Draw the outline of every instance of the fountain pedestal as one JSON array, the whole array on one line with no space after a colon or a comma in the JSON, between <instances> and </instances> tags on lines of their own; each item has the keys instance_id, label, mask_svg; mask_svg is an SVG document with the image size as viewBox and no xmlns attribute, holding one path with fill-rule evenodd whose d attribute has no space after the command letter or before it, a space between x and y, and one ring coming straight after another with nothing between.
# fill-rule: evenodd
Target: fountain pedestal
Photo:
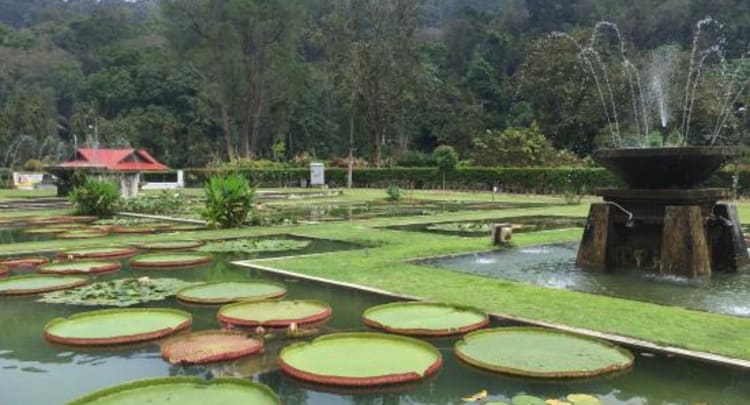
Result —
<instances>
[{"instance_id":1,"label":"fountain pedestal","mask_svg":"<svg viewBox=\"0 0 750 405\"><path fill-rule=\"evenodd\" d=\"M690 188L708 177L719 168L732 152L726 148L661 148L636 150L609 150L594 156L598 161L624 179L633 188L601 190L597 193L605 202L592 204L577 258L577 265L602 269L632 268L645 269L661 273L693 277L719 272L734 272L750 263L735 205L718 202L732 197L727 189ZM668 184L671 176L679 183Z\"/></svg>"}]
</instances>

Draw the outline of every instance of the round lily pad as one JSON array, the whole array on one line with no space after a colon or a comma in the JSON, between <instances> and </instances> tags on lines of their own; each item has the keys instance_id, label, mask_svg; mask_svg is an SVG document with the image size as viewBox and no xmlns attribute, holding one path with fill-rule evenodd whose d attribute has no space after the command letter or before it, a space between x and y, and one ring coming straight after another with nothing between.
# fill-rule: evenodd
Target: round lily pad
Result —
<instances>
[{"instance_id":1,"label":"round lily pad","mask_svg":"<svg viewBox=\"0 0 750 405\"><path fill-rule=\"evenodd\" d=\"M602 340L538 327L509 327L476 331L467 335L455 345L455 352L460 359L474 366L496 372L535 378L578 378L591 377L632 368L633 356L628 351Z\"/></svg>"},{"instance_id":2,"label":"round lily pad","mask_svg":"<svg viewBox=\"0 0 750 405\"><path fill-rule=\"evenodd\" d=\"M29 235L54 235L63 233L70 230L70 228L64 227L57 226L53 227L39 228L26 229L22 232Z\"/></svg>"},{"instance_id":3,"label":"round lily pad","mask_svg":"<svg viewBox=\"0 0 750 405\"><path fill-rule=\"evenodd\" d=\"M370 386L401 383L420 380L436 372L442 364L441 354L435 347L426 342L408 337L378 333L337 333L320 337L310 342L300 342L284 348L279 355L279 363L282 370L293 377L314 383L347 386Z\"/></svg>"},{"instance_id":4,"label":"round lily pad","mask_svg":"<svg viewBox=\"0 0 750 405\"><path fill-rule=\"evenodd\" d=\"M332 313L331 306L321 301L311 300L281 301L266 300L262 301L248 301L225 305L218 311L218 318L221 323L237 326L254 327L258 326L283 328L293 324L300 326L307 324L320 322L329 318Z\"/></svg>"},{"instance_id":5,"label":"round lily pad","mask_svg":"<svg viewBox=\"0 0 750 405\"><path fill-rule=\"evenodd\" d=\"M93 311L79 313L66 318L58 318L51 321L44 328L45 337L52 342L73 345L107 345L133 343L157 339L190 327L192 323L192 318L190 314L184 311L163 308L139 309L113 309Z\"/></svg>"},{"instance_id":6,"label":"round lily pad","mask_svg":"<svg viewBox=\"0 0 750 405\"><path fill-rule=\"evenodd\" d=\"M85 260L75 260L73 261L55 262L46 264L38 267L37 272L44 274L96 274L113 272L118 271L121 267L120 262Z\"/></svg>"},{"instance_id":7,"label":"round lily pad","mask_svg":"<svg viewBox=\"0 0 750 405\"><path fill-rule=\"evenodd\" d=\"M145 243L140 245L141 248L149 250L166 251L170 251L189 250L196 249L204 245L206 243L204 241L196 240L184 240L182 241L171 241L159 242Z\"/></svg>"},{"instance_id":8,"label":"round lily pad","mask_svg":"<svg viewBox=\"0 0 750 405\"><path fill-rule=\"evenodd\" d=\"M203 364L231 360L257 353L262 350L263 344L261 340L246 337L246 333L216 330L200 332L175 338L166 343L162 347L162 357L170 363L175 364Z\"/></svg>"},{"instance_id":9,"label":"round lily pad","mask_svg":"<svg viewBox=\"0 0 750 405\"><path fill-rule=\"evenodd\" d=\"M70 402L66 405L94 405L166 404L171 403L183 405L226 404L279 405L280 401L274 392L266 386L246 379L232 378L216 378L209 381L194 377L168 377L135 381L103 389L86 395Z\"/></svg>"},{"instance_id":10,"label":"round lily pad","mask_svg":"<svg viewBox=\"0 0 750 405\"><path fill-rule=\"evenodd\" d=\"M513 397L511 401L513 405L546 405L544 399L535 396L520 394Z\"/></svg>"},{"instance_id":11,"label":"round lily pad","mask_svg":"<svg viewBox=\"0 0 750 405\"><path fill-rule=\"evenodd\" d=\"M445 336L464 333L481 328L487 325L489 321L487 314L473 308L463 307L440 303L416 302L396 302L372 307L363 312L363 320L366 325L394 333L425 336Z\"/></svg>"},{"instance_id":12,"label":"round lily pad","mask_svg":"<svg viewBox=\"0 0 750 405\"><path fill-rule=\"evenodd\" d=\"M82 286L87 283L87 278L83 277L69 276L43 275L23 275L4 278L0 281L0 296L27 295L37 294Z\"/></svg>"},{"instance_id":13,"label":"round lily pad","mask_svg":"<svg viewBox=\"0 0 750 405\"><path fill-rule=\"evenodd\" d=\"M3 277L5 277L9 272L8 268L2 265L0 265L0 278Z\"/></svg>"},{"instance_id":14,"label":"round lily pad","mask_svg":"<svg viewBox=\"0 0 750 405\"><path fill-rule=\"evenodd\" d=\"M107 233L99 230L85 229L75 229L66 231L57 235L58 238L63 239L92 239L107 236Z\"/></svg>"},{"instance_id":15,"label":"round lily pad","mask_svg":"<svg viewBox=\"0 0 750 405\"><path fill-rule=\"evenodd\" d=\"M51 260L49 258L42 256L31 256L29 257L19 257L0 259L0 265L7 267L9 269L31 269L43 264L47 263Z\"/></svg>"},{"instance_id":16,"label":"round lily pad","mask_svg":"<svg viewBox=\"0 0 750 405\"><path fill-rule=\"evenodd\" d=\"M184 225L175 225L171 227L170 226L170 231L185 232L196 231L205 230L206 228L205 226L201 225L186 224Z\"/></svg>"},{"instance_id":17,"label":"round lily pad","mask_svg":"<svg viewBox=\"0 0 750 405\"><path fill-rule=\"evenodd\" d=\"M184 302L202 304L224 304L237 301L246 300L260 300L280 297L286 294L286 289L282 284L266 281L253 281L249 282L220 282L200 284L195 286L188 287L178 292L176 298Z\"/></svg>"},{"instance_id":18,"label":"round lily pad","mask_svg":"<svg viewBox=\"0 0 750 405\"><path fill-rule=\"evenodd\" d=\"M603 405L602 401L596 397L592 395L586 394L569 394L566 398L571 404L576 405Z\"/></svg>"},{"instance_id":19,"label":"round lily pad","mask_svg":"<svg viewBox=\"0 0 750 405\"><path fill-rule=\"evenodd\" d=\"M114 233L125 234L148 234L156 232L156 228L148 226L129 226L131 227L123 226L113 226L110 231Z\"/></svg>"},{"instance_id":20,"label":"round lily pad","mask_svg":"<svg viewBox=\"0 0 750 405\"><path fill-rule=\"evenodd\" d=\"M207 263L213 259L212 255L200 253L155 253L136 256L130 262L131 267L146 268L172 268L179 267L181 268L195 266Z\"/></svg>"},{"instance_id":21,"label":"round lily pad","mask_svg":"<svg viewBox=\"0 0 750 405\"><path fill-rule=\"evenodd\" d=\"M58 253L58 257L74 259L83 258L101 259L102 258L123 258L132 256L138 253L136 248L117 246L110 246L108 247L98 247L74 249L69 250Z\"/></svg>"}]
</instances>

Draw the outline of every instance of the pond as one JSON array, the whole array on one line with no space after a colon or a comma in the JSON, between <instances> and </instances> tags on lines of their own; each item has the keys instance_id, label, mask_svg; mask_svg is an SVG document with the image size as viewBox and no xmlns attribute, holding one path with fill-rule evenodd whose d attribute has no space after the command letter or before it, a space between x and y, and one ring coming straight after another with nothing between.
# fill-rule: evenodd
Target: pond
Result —
<instances>
[{"instance_id":1,"label":"pond","mask_svg":"<svg viewBox=\"0 0 750 405\"><path fill-rule=\"evenodd\" d=\"M493 224L503 223L510 224L513 229L513 233L523 233L579 227L583 227L587 219L579 217L557 216L518 216L516 217L506 217L489 219L478 221L456 222L444 222L390 226L386 229L407 231L436 233L455 236L474 237L486 237L490 235Z\"/></svg>"},{"instance_id":2,"label":"pond","mask_svg":"<svg viewBox=\"0 0 750 405\"><path fill-rule=\"evenodd\" d=\"M462 404L461 398L486 389L491 399L505 400L521 392L547 397L558 397L577 392L596 394L610 404L670 404L687 405L704 402L716 405L737 405L750 398L750 373L697 362L636 353L635 369L623 374L582 381L561 381L551 382L507 377L477 370L458 361L451 351L455 339L430 339L441 351L445 362L437 376L418 384L395 388L397 392L337 393L322 387L305 385L283 374L276 365L277 351L292 340L271 341L262 354L244 359L207 366L172 366L161 359L158 345L154 343L91 350L54 345L46 342L42 335L44 324L53 318L66 316L91 308L37 303L32 297L0 300L0 360L0 404L25 405L60 404L91 391L131 380L162 376L193 375L202 377L235 376L257 380L270 386L280 397L283 404ZM229 256L218 255L213 264L191 269L163 271L130 269L126 264L119 273L101 277L105 280L126 277L173 277L190 281L211 281L271 279L286 284L291 299L320 299L333 306L334 316L321 332L365 330L360 315L366 308L393 300L381 296L287 277L283 278L232 265ZM146 306L180 308L191 312L194 318L193 331L217 328L217 307L184 305L172 299Z\"/></svg>"},{"instance_id":3,"label":"pond","mask_svg":"<svg viewBox=\"0 0 750 405\"><path fill-rule=\"evenodd\" d=\"M483 276L507 279L552 288L558 288L611 296L739 316L750 317L750 272L718 273L710 277L693 279L674 276L665 276L641 270L598 271L579 267L575 263L578 243L535 246L428 260L423 264Z\"/></svg>"}]
</instances>

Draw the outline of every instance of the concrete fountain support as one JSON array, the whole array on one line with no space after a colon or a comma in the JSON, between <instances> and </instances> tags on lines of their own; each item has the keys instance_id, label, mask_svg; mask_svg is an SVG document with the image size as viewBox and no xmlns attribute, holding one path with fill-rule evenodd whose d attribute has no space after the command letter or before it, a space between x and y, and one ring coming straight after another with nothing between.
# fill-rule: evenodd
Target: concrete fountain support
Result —
<instances>
[{"instance_id":1,"label":"concrete fountain support","mask_svg":"<svg viewBox=\"0 0 750 405\"><path fill-rule=\"evenodd\" d=\"M707 179L730 158L738 154L736 149L717 147L683 147L678 148L624 149L602 150L594 156L597 161L624 180L630 188L600 190L597 194L603 197L604 202L592 204L577 258L577 265L601 269L634 268L652 270L660 273L692 277L707 275L717 272L733 272L747 266L750 262L735 205L719 202L730 197L729 189L693 188Z\"/></svg>"}]
</instances>

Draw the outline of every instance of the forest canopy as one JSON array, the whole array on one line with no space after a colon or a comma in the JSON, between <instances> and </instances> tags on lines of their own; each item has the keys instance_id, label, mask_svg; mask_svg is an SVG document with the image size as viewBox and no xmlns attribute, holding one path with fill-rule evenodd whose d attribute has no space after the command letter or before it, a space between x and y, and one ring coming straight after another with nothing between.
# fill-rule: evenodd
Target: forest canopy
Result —
<instances>
[{"instance_id":1,"label":"forest canopy","mask_svg":"<svg viewBox=\"0 0 750 405\"><path fill-rule=\"evenodd\" d=\"M691 111L690 141L703 144L716 129L717 117L726 117L720 130L722 142L743 142L750 120L744 113L748 92L728 96L726 71L735 72L730 81L743 84L750 75L750 65L743 59L750 46L750 2L743 0L287 0L0 0L0 167L18 167L29 161L55 162L69 157L76 146L144 148L172 167L197 167L232 159L266 159L281 162L303 161L312 156L323 159L348 159L350 151L358 164L381 165L402 162L434 164L430 157L437 145L451 145L463 159L475 158L477 164L490 165L495 155L500 166L523 162L545 163L538 150L549 150L555 161L584 157L606 142L613 130L612 114L622 134L643 133L657 143L669 142L683 126L685 89L696 23L709 15L722 24L706 28L702 42L720 42L726 61L707 56ZM597 21L616 22L624 41L624 53L640 73L643 109L633 108L632 78L623 65L615 31L604 30L597 45L603 64L612 69L608 84L617 107L609 111L602 106L602 97L574 42L550 33L563 32L582 44L587 42ZM534 150L533 159L506 154L503 144Z\"/></svg>"}]
</instances>

